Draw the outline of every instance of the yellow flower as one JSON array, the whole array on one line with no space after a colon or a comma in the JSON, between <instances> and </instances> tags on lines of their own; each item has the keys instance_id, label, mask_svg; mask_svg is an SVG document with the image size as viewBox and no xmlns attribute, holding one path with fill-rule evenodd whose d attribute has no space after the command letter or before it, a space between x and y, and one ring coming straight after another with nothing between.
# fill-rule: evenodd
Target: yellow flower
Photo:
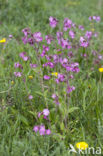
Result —
<instances>
[{"instance_id":1,"label":"yellow flower","mask_svg":"<svg viewBox=\"0 0 103 156\"><path fill-rule=\"evenodd\" d=\"M5 43L6 42L6 38L2 38L4 39L0 40L0 43Z\"/></svg>"},{"instance_id":2,"label":"yellow flower","mask_svg":"<svg viewBox=\"0 0 103 156\"><path fill-rule=\"evenodd\" d=\"M31 75L27 77L29 77L29 79L33 79L33 76Z\"/></svg>"},{"instance_id":3,"label":"yellow flower","mask_svg":"<svg viewBox=\"0 0 103 156\"><path fill-rule=\"evenodd\" d=\"M12 86L14 83L14 81L11 81Z\"/></svg>"},{"instance_id":4,"label":"yellow flower","mask_svg":"<svg viewBox=\"0 0 103 156\"><path fill-rule=\"evenodd\" d=\"M50 74L53 74L51 75L57 77L58 75L58 73L56 72Z\"/></svg>"},{"instance_id":5,"label":"yellow flower","mask_svg":"<svg viewBox=\"0 0 103 156\"><path fill-rule=\"evenodd\" d=\"M103 72L103 68L99 68L99 72Z\"/></svg>"},{"instance_id":6,"label":"yellow flower","mask_svg":"<svg viewBox=\"0 0 103 156\"><path fill-rule=\"evenodd\" d=\"M86 150L88 148L88 144L85 142L78 142L76 145L77 148L82 150Z\"/></svg>"}]
</instances>

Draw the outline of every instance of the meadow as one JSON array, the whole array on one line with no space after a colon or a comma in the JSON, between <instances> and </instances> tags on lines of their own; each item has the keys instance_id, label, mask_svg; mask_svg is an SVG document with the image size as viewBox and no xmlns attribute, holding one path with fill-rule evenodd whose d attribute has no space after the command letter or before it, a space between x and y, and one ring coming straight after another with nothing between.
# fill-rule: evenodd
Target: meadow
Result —
<instances>
[{"instance_id":1,"label":"meadow","mask_svg":"<svg viewBox=\"0 0 103 156\"><path fill-rule=\"evenodd\" d=\"M100 0L40 0L33 0L29 1L23 0L0 0L0 156L61 156L98 155L103 156L103 44L103 2ZM88 151L88 147L92 147L95 149ZM70 152L72 145L75 151ZM82 151L78 153L80 146ZM77 143L79 143L79 149L77 144Z\"/></svg>"}]
</instances>

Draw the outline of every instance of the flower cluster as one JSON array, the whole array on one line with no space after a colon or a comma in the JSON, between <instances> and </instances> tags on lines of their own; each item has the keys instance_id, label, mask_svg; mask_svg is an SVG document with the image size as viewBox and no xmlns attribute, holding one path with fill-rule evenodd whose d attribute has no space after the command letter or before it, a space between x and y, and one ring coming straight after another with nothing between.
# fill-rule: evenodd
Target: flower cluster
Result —
<instances>
[{"instance_id":1,"label":"flower cluster","mask_svg":"<svg viewBox=\"0 0 103 156\"><path fill-rule=\"evenodd\" d=\"M91 22L93 20L97 22L100 22L101 19L100 16L90 16L89 19Z\"/></svg>"},{"instance_id":2,"label":"flower cluster","mask_svg":"<svg viewBox=\"0 0 103 156\"><path fill-rule=\"evenodd\" d=\"M36 125L35 127L34 125L33 132L34 130L36 134L39 130L39 134L42 135L50 135L51 134L51 130L49 129L45 129L45 126L43 125L38 126L40 125ZM47 108L45 109L41 112L38 113L38 117L39 119L42 114L43 116L43 118L47 120L48 120L49 113L50 113L48 109Z\"/></svg>"},{"instance_id":3,"label":"flower cluster","mask_svg":"<svg viewBox=\"0 0 103 156\"><path fill-rule=\"evenodd\" d=\"M62 104L62 100L66 105L67 107L68 98L71 98L72 93L76 88L76 83L74 86L75 76L80 70L80 66L82 69L82 64L92 56L93 60L95 63L93 64L99 64L103 57L100 53L95 51L89 52L92 49L90 48L92 39L96 38L98 35L98 33L93 31L87 30L89 31L85 31L84 26L80 25L76 25L73 21L68 18L64 19L62 28L57 29L59 26L59 21L55 18L51 16L49 19L49 24L52 30L54 28L56 33L54 35L50 34L46 34L44 38L41 32L36 32L32 33L30 29L26 28L22 30L23 34L22 40L24 44L29 44L34 51L35 55L35 62L33 62L33 58L32 58L34 55L29 56L29 53L25 52L21 52L19 55L23 64L15 61L14 68L19 71L14 72L15 77L20 77L23 75L24 79L28 78L30 83L32 83L34 79L35 81L35 76L29 72L33 71L31 72L36 72L37 79L40 84L40 86L42 90L42 94L45 94L45 88L49 88L47 93L44 97L45 101L47 102L46 104L46 108L42 111L36 111L40 113L37 114L38 118L43 117L43 119L46 119L45 122L49 121L50 108L47 103L48 103L47 99L50 98L51 104L55 102L55 107L61 108L60 107ZM35 132L39 132L40 135L48 135L52 132L48 129L45 129L45 125L38 125L33 127ZM89 20L94 20L97 22L101 21L99 16L92 16L94 17L89 17ZM27 72L31 75L27 76L26 76L24 70L29 64L30 71ZM29 94L31 91L26 95L29 95L28 98L32 103L33 95ZM76 58L78 55L83 58L81 60ZM79 31L80 31L81 35L77 36ZM59 88L63 88L63 91L59 90ZM99 71L102 72L102 69L99 68ZM62 95L65 94L65 97ZM27 90L27 85L26 88Z\"/></svg>"},{"instance_id":4,"label":"flower cluster","mask_svg":"<svg viewBox=\"0 0 103 156\"><path fill-rule=\"evenodd\" d=\"M45 126L43 125L37 125L35 126L34 126L33 130L36 134L38 131L40 135L50 135L51 134L51 130L49 129L45 129Z\"/></svg>"}]
</instances>

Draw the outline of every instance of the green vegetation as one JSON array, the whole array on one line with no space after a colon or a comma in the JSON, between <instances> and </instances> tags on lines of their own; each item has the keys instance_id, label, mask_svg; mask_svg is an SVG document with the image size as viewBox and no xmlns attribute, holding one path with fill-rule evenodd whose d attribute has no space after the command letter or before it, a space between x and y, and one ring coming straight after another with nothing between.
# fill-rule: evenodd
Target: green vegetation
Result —
<instances>
[{"instance_id":1,"label":"green vegetation","mask_svg":"<svg viewBox=\"0 0 103 156\"><path fill-rule=\"evenodd\" d=\"M69 144L75 145L77 142L86 141L90 147L100 147L103 154L103 82L103 73L99 72L98 68L103 66L103 60L98 64L94 65L93 62L92 54L89 55L89 52L94 51L99 52L103 56L103 48L102 44L103 40L103 10L103 4L99 7L99 0L60 0L29 0L31 1L23 0L0 0L0 40L3 38L8 38L7 43L5 44L0 43L0 156L71 156L75 156L75 153L69 153ZM100 23L96 24L94 29L99 33L98 38L93 42L91 47L87 51L89 58L86 63L81 56L80 52L85 52L84 48L80 48L79 53L74 56L76 56L72 61L80 63L80 71L75 75L75 79L70 81L71 85L75 86L75 90L71 93L69 101L69 109L65 106L65 102L62 98L63 94L66 95L64 81L62 86L56 87L58 89L56 93L60 94L59 101L62 105L59 109L53 102L51 96L54 90L53 79L45 83L46 87L50 88L43 90L41 77L55 71L45 69L40 67L32 71L29 65L30 62L25 63L19 56L20 52L26 51L32 59L32 63L38 63L38 56L36 56L35 50L29 45L24 45L21 39L23 36L22 29L29 27L32 32L41 32L43 37L48 34L56 34L56 27L54 31L49 25L49 17L52 16L58 19L60 24L61 29L64 18L68 18L78 25L82 25L85 27L85 31L93 29L88 18L93 15L102 17ZM40 123L45 123L46 127L51 129L51 135L41 136L33 131L33 127L36 125L40 125ZM19 62L23 65L24 69L25 80L23 82L21 78L16 78L14 75L15 70L14 65L15 62ZM38 120L37 114L48 106L51 113L49 119L52 123L46 122L41 116ZM64 121L67 112L68 124ZM28 98L29 95L33 95L31 102ZM28 78L29 74L33 76L33 80ZM8 40L10 34L12 34L13 38ZM78 42L81 35L78 32ZM45 61L45 59L41 61L41 66ZM52 46L50 53L54 52ZM65 71L58 67L59 71Z\"/></svg>"}]
</instances>

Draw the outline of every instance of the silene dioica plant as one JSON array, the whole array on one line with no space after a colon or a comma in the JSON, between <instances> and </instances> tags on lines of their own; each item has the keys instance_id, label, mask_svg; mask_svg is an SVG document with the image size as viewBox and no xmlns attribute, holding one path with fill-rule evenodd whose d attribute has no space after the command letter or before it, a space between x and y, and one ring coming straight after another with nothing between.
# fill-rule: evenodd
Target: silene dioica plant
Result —
<instances>
[{"instance_id":1,"label":"silene dioica plant","mask_svg":"<svg viewBox=\"0 0 103 156\"><path fill-rule=\"evenodd\" d=\"M37 110L33 110L36 112L36 120L33 130L36 134L41 135L49 135L59 133L63 134L64 133L68 133L69 122L69 113L74 111L78 109L78 107L71 107L71 97L73 93L76 89L75 80L75 75L79 74L80 70L85 70L88 66L88 62L90 65L89 67L92 71L94 65L101 66L102 56L99 51L97 52L93 50L93 45L95 45L95 41L98 37L98 33L95 31L95 27L96 23L100 22L100 16L93 16L88 18L90 19L92 25L91 29L88 31L81 25L78 26L69 19L65 18L61 28L61 26L59 26L59 22L56 18L52 17L49 18L49 23L52 30L53 34L48 34L43 38L41 32L32 33L29 27L22 30L23 34L22 40L25 46L27 45L32 47L32 54L33 55L29 56L28 52L20 52L19 56L20 56L21 61L14 64L15 70L14 74L16 78L23 82L27 92L28 100L32 101L36 94L39 94L42 98L44 102L41 104L38 103L38 107ZM28 92L28 87L27 83L33 83L31 82L34 81L41 87L32 93ZM27 73L29 68L30 73L35 73L36 77ZM31 80L28 82L27 78ZM32 105L33 107L33 102Z\"/></svg>"}]
</instances>

